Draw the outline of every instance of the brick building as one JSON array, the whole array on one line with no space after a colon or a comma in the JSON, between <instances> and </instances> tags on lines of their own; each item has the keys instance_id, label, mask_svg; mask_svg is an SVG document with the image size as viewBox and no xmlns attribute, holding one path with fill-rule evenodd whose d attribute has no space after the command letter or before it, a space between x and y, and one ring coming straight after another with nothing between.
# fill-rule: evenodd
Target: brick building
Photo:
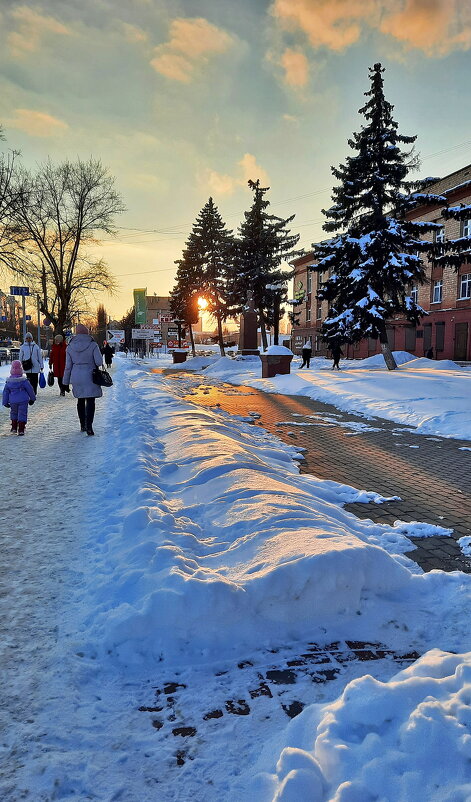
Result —
<instances>
[{"instance_id":1,"label":"brick building","mask_svg":"<svg viewBox=\"0 0 471 802\"><path fill-rule=\"evenodd\" d=\"M419 303L429 314L423 317L418 326L413 326L399 315L389 321L388 330L389 343L393 350L404 350L420 357L432 346L436 358L463 361L471 360L471 260L457 271L450 267L440 267L425 260L427 280L425 284L411 288ZM314 352L317 356L326 354L326 347L319 337L322 323L328 313L327 301L320 303L316 298L318 290L325 277L316 267L314 256L312 252L293 261L295 272L294 284L296 292L304 288L306 295L300 310L299 324L292 329L293 349L299 353L305 337L311 337ZM471 204L471 164L437 181L426 190L430 193L444 195L449 206ZM424 239L453 239L471 234L471 218L465 221L445 220L441 215L444 203L434 206L417 206L409 214L410 219L442 223L442 229L435 233L426 235ZM363 358L380 351L379 340L368 338L355 345L348 345L343 348L345 355L351 358Z\"/></svg>"}]
</instances>

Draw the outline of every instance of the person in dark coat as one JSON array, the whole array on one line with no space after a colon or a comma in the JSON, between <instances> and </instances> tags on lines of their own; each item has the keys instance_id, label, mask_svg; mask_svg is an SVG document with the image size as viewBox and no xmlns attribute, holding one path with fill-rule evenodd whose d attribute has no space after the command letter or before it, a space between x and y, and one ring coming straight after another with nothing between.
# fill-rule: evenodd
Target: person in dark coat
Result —
<instances>
[{"instance_id":1,"label":"person in dark coat","mask_svg":"<svg viewBox=\"0 0 471 802\"><path fill-rule=\"evenodd\" d=\"M102 388L93 382L93 370L97 367L103 367L103 359L98 345L90 335L87 327L79 323L76 327L76 334L67 345L65 370L62 381L64 390L69 393L69 382L72 383L74 397L77 398L77 410L82 432L86 431L87 435L95 435L92 427L95 411L95 399L102 396Z\"/></svg>"},{"instance_id":2,"label":"person in dark coat","mask_svg":"<svg viewBox=\"0 0 471 802\"><path fill-rule=\"evenodd\" d=\"M113 350L106 340L105 340L103 345L102 352L103 355L105 359L106 366L107 368L111 368L113 357Z\"/></svg>"},{"instance_id":3,"label":"person in dark coat","mask_svg":"<svg viewBox=\"0 0 471 802\"><path fill-rule=\"evenodd\" d=\"M433 359L433 347L431 347L426 351L425 356L425 357L429 359Z\"/></svg>"},{"instance_id":4,"label":"person in dark coat","mask_svg":"<svg viewBox=\"0 0 471 802\"><path fill-rule=\"evenodd\" d=\"M57 378L61 396L65 396L62 379L65 370L66 356L66 344L62 335L59 334L54 337L54 341L49 358L49 367L53 372L54 376Z\"/></svg>"},{"instance_id":5,"label":"person in dark coat","mask_svg":"<svg viewBox=\"0 0 471 802\"><path fill-rule=\"evenodd\" d=\"M302 364L300 368L301 370L305 365L308 369L310 366L310 361L312 354L312 347L311 338L307 338L302 348L302 356L303 360Z\"/></svg>"},{"instance_id":6,"label":"person in dark coat","mask_svg":"<svg viewBox=\"0 0 471 802\"><path fill-rule=\"evenodd\" d=\"M335 344L331 346L331 352L333 360L332 371L336 366L338 370L340 370L339 363L341 356L343 356L343 352L341 349L339 344Z\"/></svg>"},{"instance_id":7,"label":"person in dark coat","mask_svg":"<svg viewBox=\"0 0 471 802\"><path fill-rule=\"evenodd\" d=\"M25 434L25 428L27 421L28 405L32 405L36 399L36 395L30 382L23 374L23 368L20 360L14 360L11 365L10 373L10 377L6 380L3 391L2 402L3 406L10 408L11 433L21 436Z\"/></svg>"}]
</instances>

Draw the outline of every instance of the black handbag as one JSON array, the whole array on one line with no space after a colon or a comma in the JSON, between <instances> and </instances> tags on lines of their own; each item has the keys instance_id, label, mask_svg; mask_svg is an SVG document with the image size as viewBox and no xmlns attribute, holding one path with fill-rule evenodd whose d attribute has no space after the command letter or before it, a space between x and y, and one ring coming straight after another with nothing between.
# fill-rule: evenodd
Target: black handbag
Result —
<instances>
[{"instance_id":1,"label":"black handbag","mask_svg":"<svg viewBox=\"0 0 471 802\"><path fill-rule=\"evenodd\" d=\"M113 383L111 376L104 368L95 367L92 374L92 378L93 382L99 386L106 387L112 387Z\"/></svg>"},{"instance_id":2,"label":"black handbag","mask_svg":"<svg viewBox=\"0 0 471 802\"><path fill-rule=\"evenodd\" d=\"M47 383L49 387L52 387L54 384L54 375L53 371L49 371L48 374Z\"/></svg>"},{"instance_id":3,"label":"black handbag","mask_svg":"<svg viewBox=\"0 0 471 802\"><path fill-rule=\"evenodd\" d=\"M32 356L32 352L33 350L31 346L30 347L30 357L26 359L22 360L22 366L25 372L30 372L33 366Z\"/></svg>"}]
</instances>

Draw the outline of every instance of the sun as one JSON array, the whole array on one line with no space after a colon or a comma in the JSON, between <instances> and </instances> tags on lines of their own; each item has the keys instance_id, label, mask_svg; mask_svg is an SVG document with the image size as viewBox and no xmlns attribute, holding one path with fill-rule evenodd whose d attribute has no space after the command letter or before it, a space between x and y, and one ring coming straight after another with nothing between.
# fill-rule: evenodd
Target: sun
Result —
<instances>
[{"instance_id":1,"label":"sun","mask_svg":"<svg viewBox=\"0 0 471 802\"><path fill-rule=\"evenodd\" d=\"M208 301L203 297L199 297L198 300L198 309L201 311L205 311L208 305Z\"/></svg>"}]
</instances>

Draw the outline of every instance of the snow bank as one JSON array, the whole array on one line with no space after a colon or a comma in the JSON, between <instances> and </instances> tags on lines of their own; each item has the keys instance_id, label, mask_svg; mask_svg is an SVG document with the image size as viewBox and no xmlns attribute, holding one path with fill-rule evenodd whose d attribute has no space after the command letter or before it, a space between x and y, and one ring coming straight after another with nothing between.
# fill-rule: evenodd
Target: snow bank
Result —
<instances>
[{"instance_id":1,"label":"snow bank","mask_svg":"<svg viewBox=\"0 0 471 802\"><path fill-rule=\"evenodd\" d=\"M176 369L174 370L197 371L197 372L206 368L218 361L221 358L217 356L211 356L207 357L199 356L187 359L184 363L170 364L165 370L169 370Z\"/></svg>"},{"instance_id":2,"label":"snow bank","mask_svg":"<svg viewBox=\"0 0 471 802\"><path fill-rule=\"evenodd\" d=\"M354 501L381 501L377 494L300 474L294 459L296 450L264 432L213 410L200 408L170 395L172 382L136 366L123 364L129 375L119 401L120 426L108 458L113 466L109 495L103 503L103 548L112 564L90 590L92 610L90 649L110 653L126 664L172 658L189 661L240 654L244 650L300 638L331 637L371 637L385 621L410 618L406 610L420 600L433 620L437 603L447 609L441 589L402 554L413 547L398 526L392 527L358 519L343 510L341 504ZM459 582L450 597L455 605L459 585L461 612L469 601ZM125 487L127 493L121 509L116 502ZM446 636L452 638L454 630L450 620ZM387 637L395 639L396 624Z\"/></svg>"},{"instance_id":3,"label":"snow bank","mask_svg":"<svg viewBox=\"0 0 471 802\"><path fill-rule=\"evenodd\" d=\"M433 649L411 666L385 683L366 675L349 683L338 700L325 706L314 705L305 709L285 731L283 748L273 773L260 774L253 784L258 802L328 802L372 802L378 800L444 802L464 802L471 798L471 780L469 770L471 755L471 708L470 703L471 653L457 655Z\"/></svg>"},{"instance_id":4,"label":"snow bank","mask_svg":"<svg viewBox=\"0 0 471 802\"><path fill-rule=\"evenodd\" d=\"M401 367L395 371L388 371L384 366L384 357L380 354L361 361L342 361L340 373L332 371L329 361L317 358L311 362L311 369L292 370L290 375L278 375L270 379L261 379L261 360L218 360L205 370L204 374L233 384L250 386L266 392L305 396L333 405L342 410L391 420L414 427L419 434L437 434L452 438L471 439L470 397L471 393L471 371L459 367L447 360L416 359L406 352L393 352Z\"/></svg>"}]
</instances>

